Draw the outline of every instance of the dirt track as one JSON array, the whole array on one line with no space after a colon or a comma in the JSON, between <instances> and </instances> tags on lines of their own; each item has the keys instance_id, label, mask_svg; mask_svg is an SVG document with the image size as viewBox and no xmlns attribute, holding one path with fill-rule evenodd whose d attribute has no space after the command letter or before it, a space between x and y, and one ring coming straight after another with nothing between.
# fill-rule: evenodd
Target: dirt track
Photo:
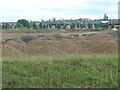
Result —
<instances>
[{"instance_id":1,"label":"dirt track","mask_svg":"<svg viewBox=\"0 0 120 90\"><path fill-rule=\"evenodd\" d=\"M69 37L58 39L54 39L54 34L56 34L55 32L53 33L30 33L29 35L37 36L43 34L46 36L43 36L51 39L49 40L34 39L27 43L18 43L16 42L11 40L6 42L2 45L2 50L3 48L2 55L5 56L12 56L35 55L63 55L79 53L102 53L106 54L114 52L117 52L118 48L118 42L117 38L113 37L112 35L101 32L98 34L92 35L88 37L82 36L80 35L84 34L84 32L80 33L76 32L81 36L76 37L72 37L68 36L72 33L60 33ZM3 41L8 38L20 38L22 36L28 35L28 33L3 33ZM85 32L88 33L90 32Z\"/></svg>"}]
</instances>

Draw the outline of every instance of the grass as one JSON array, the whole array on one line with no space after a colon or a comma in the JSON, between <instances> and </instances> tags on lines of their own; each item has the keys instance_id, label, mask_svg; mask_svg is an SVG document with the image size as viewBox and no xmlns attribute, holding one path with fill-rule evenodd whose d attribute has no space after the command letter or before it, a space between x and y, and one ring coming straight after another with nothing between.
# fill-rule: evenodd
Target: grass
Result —
<instances>
[{"instance_id":1,"label":"grass","mask_svg":"<svg viewBox=\"0 0 120 90\"><path fill-rule=\"evenodd\" d=\"M35 56L27 57L29 56L23 57L4 57L3 60L3 68L2 66L3 74L3 88L57 88L82 88L117 88L118 86L118 61L117 54L107 55L96 54L94 55L84 55L74 54L76 55L71 55L62 57L58 56Z\"/></svg>"}]
</instances>

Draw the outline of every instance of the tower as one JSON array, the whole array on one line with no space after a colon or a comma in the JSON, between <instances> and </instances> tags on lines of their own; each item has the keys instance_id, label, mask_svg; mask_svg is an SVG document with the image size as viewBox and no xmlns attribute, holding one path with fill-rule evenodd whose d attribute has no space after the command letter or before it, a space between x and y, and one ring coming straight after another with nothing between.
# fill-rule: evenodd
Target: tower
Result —
<instances>
[{"instance_id":1,"label":"tower","mask_svg":"<svg viewBox=\"0 0 120 90\"><path fill-rule=\"evenodd\" d=\"M103 21L108 21L108 16L105 14L104 13Z\"/></svg>"}]
</instances>

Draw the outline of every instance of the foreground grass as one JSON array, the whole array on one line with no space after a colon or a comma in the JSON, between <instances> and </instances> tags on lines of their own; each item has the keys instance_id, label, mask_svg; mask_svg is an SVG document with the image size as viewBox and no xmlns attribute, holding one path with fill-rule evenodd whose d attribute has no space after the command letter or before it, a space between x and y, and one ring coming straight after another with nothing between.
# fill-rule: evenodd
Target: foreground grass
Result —
<instances>
[{"instance_id":1,"label":"foreground grass","mask_svg":"<svg viewBox=\"0 0 120 90\"><path fill-rule=\"evenodd\" d=\"M45 87L48 88L52 87L52 88L56 87L60 88L61 87L84 88L117 88L118 86L118 60L117 55L114 54L110 55L85 55L81 55L75 54L77 55L72 55L63 57L55 56L48 56L50 57L45 56L41 56L23 57L9 57L3 58L3 88L41 88Z\"/></svg>"}]
</instances>

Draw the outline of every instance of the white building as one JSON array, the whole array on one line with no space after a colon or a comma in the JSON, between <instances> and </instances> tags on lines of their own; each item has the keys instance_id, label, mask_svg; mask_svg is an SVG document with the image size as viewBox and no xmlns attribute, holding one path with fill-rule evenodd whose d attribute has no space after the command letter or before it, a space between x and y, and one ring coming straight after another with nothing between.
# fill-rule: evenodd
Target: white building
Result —
<instances>
[{"instance_id":1,"label":"white building","mask_svg":"<svg viewBox=\"0 0 120 90\"><path fill-rule=\"evenodd\" d=\"M109 23L109 21L101 21L101 23Z\"/></svg>"}]
</instances>

